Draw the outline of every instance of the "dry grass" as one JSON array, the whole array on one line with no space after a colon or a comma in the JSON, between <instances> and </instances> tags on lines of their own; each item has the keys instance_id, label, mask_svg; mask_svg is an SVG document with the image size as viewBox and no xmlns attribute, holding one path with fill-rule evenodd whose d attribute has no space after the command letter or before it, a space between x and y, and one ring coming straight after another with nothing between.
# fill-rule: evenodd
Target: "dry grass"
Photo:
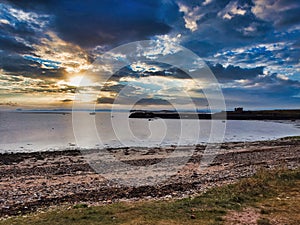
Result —
<instances>
[{"instance_id":1,"label":"dry grass","mask_svg":"<svg viewBox=\"0 0 300 225\"><path fill-rule=\"evenodd\" d=\"M119 203L103 206L93 206L89 207L83 204L79 204L70 208L62 207L43 213L37 213L21 216L11 218L0 221L0 225L53 225L57 224L68 225L121 224L127 225L132 224L147 224L151 225L182 224L238 224L238 219L234 222L230 221L230 215L242 213L249 209L253 209L257 214L256 223L260 225L275 224L300 224L300 193L299 189L300 185L300 169L292 171L287 170L267 171L260 171L254 177L241 180L235 184L212 189L194 198L188 198L180 200L158 201L152 201L133 203Z\"/></svg>"}]
</instances>

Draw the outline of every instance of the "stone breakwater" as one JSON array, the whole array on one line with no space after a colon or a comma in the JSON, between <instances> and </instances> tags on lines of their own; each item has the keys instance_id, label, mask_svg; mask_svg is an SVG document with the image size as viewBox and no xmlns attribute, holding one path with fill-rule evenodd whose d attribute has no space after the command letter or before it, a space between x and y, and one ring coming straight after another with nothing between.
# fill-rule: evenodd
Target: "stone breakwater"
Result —
<instances>
[{"instance_id":1,"label":"stone breakwater","mask_svg":"<svg viewBox=\"0 0 300 225\"><path fill-rule=\"evenodd\" d=\"M205 146L201 145L181 147L179 153L174 155L174 160L184 157L187 151L193 149L193 154L184 167L179 169L174 165L174 174L162 183L151 185L143 185L136 187L128 187L105 179L106 176L94 172L80 151L39 152L33 153L2 154L0 158L0 216L15 215L35 211L42 208L66 203L71 204L82 202L86 202L90 204L105 204L118 201L134 201L142 199L179 198L190 196L201 192L211 187L233 182L240 178L253 175L258 169L263 168L271 169L275 167L281 167L296 168L300 166L300 140L292 137L273 141L247 142L226 143L221 145L220 151L211 164L205 169L199 171L199 165L204 153ZM129 148L107 149L112 155L123 162L130 164L134 169L135 165L144 166L156 164L175 150L173 146L161 148ZM164 165L155 169L158 175L165 170L164 166L172 170L172 164ZM153 179L153 176L149 175L149 180Z\"/></svg>"}]
</instances>

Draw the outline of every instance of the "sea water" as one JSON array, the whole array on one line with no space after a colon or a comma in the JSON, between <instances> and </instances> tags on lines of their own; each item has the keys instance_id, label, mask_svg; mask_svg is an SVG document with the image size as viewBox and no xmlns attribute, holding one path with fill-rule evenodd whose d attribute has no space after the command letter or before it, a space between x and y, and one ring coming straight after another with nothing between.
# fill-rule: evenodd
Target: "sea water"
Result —
<instances>
[{"instance_id":1,"label":"sea water","mask_svg":"<svg viewBox=\"0 0 300 225\"><path fill-rule=\"evenodd\" d=\"M120 112L115 113L105 112L98 112L94 116L87 112L80 112L83 119L79 121L75 120L81 117L75 117L70 113L35 113L13 112L0 112L0 153L7 152L22 152L45 151L85 148L101 148L131 146L141 146L146 147L176 145L191 145L210 142L215 139L211 137L218 136L216 141L221 142L271 140L287 136L296 136L300 135L300 130L298 126L299 122L268 121L221 121L223 120L216 121L216 130L212 129L211 121L207 120L189 120L167 119L128 119L129 114Z\"/></svg>"}]
</instances>

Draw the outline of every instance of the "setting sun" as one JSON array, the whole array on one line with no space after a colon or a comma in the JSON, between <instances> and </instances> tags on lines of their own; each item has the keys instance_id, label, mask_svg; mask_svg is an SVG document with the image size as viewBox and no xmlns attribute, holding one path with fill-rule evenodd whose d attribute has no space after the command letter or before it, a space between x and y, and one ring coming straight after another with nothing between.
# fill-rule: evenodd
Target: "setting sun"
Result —
<instances>
[{"instance_id":1,"label":"setting sun","mask_svg":"<svg viewBox=\"0 0 300 225\"><path fill-rule=\"evenodd\" d=\"M91 81L92 80L88 78L85 76L81 75L79 76L75 76L68 79L68 81L61 81L57 83L62 84L63 84L71 86L79 87L80 86L92 86L95 84Z\"/></svg>"}]
</instances>

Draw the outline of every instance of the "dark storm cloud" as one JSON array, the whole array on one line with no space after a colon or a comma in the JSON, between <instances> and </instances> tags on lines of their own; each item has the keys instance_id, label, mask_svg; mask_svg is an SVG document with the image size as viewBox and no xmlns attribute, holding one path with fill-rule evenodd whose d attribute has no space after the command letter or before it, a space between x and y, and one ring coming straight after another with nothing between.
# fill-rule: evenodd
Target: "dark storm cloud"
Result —
<instances>
[{"instance_id":1,"label":"dark storm cloud","mask_svg":"<svg viewBox=\"0 0 300 225\"><path fill-rule=\"evenodd\" d=\"M299 99L300 89L300 82L295 80L282 79L275 74L270 75L257 77L245 84L238 86L240 87L224 88L222 89L226 102L227 106L232 107L239 105L243 106L252 107L258 107L262 108L271 107L276 107L280 108L289 107L293 107L298 108L300 103L300 97Z\"/></svg>"},{"instance_id":2,"label":"dark storm cloud","mask_svg":"<svg viewBox=\"0 0 300 225\"><path fill-rule=\"evenodd\" d=\"M38 29L41 29L41 27L38 23L38 21L36 21L29 23L28 22L23 20L19 20L18 17L13 16L9 14L9 10L5 9L7 10L0 12L3 14L4 18L6 18L9 23L5 24L5 23L0 24L1 31L2 33L6 33L8 35L12 35L22 37L31 38L35 38ZM43 18L42 16L41 20L45 22L49 19L47 18Z\"/></svg>"},{"instance_id":3,"label":"dark storm cloud","mask_svg":"<svg viewBox=\"0 0 300 225\"><path fill-rule=\"evenodd\" d=\"M104 85L104 87L98 89L101 93L102 91L104 92L117 93L121 92L124 88L126 88L126 92L131 93L135 92L138 89L135 87L124 84L118 83L120 84L110 85Z\"/></svg>"},{"instance_id":4,"label":"dark storm cloud","mask_svg":"<svg viewBox=\"0 0 300 225\"><path fill-rule=\"evenodd\" d=\"M145 63L146 67L148 67L148 69L143 70L139 71L134 69L131 66L133 65L127 66L122 68L113 75L112 78L114 80L118 80L123 77L134 77L138 78L143 77L156 76L173 77L179 79L190 79L190 76L183 71L178 68L171 65L155 62L150 62L152 63Z\"/></svg>"},{"instance_id":5,"label":"dark storm cloud","mask_svg":"<svg viewBox=\"0 0 300 225\"><path fill-rule=\"evenodd\" d=\"M296 48L300 49L300 39L296 40L293 44L293 47Z\"/></svg>"},{"instance_id":6,"label":"dark storm cloud","mask_svg":"<svg viewBox=\"0 0 300 225\"><path fill-rule=\"evenodd\" d=\"M168 101L163 99L157 98L143 98L141 99L136 101L135 105L143 105L141 106L150 105L171 105ZM113 104L115 100L115 98L107 97L100 97L102 98L98 98L97 101L98 104ZM125 98L119 98L117 102L119 104L123 104L125 105L132 102L129 98L123 97Z\"/></svg>"},{"instance_id":7,"label":"dark storm cloud","mask_svg":"<svg viewBox=\"0 0 300 225\"><path fill-rule=\"evenodd\" d=\"M300 82L296 80L285 79L281 78L276 74L272 74L272 75L257 77L249 82L247 85L253 85L257 86L252 90L260 91L265 94L269 94L273 96L273 97L290 96L294 96L299 94L300 92Z\"/></svg>"},{"instance_id":8,"label":"dark storm cloud","mask_svg":"<svg viewBox=\"0 0 300 225\"><path fill-rule=\"evenodd\" d=\"M17 54L13 54L8 52L0 52L0 63L1 67L7 74L27 76L28 77L50 78L59 78L63 77L65 73L64 69L42 69L39 63L28 60L21 56Z\"/></svg>"},{"instance_id":9,"label":"dark storm cloud","mask_svg":"<svg viewBox=\"0 0 300 225\"><path fill-rule=\"evenodd\" d=\"M36 11L54 15L54 20L52 26L59 36L66 41L72 42L84 47L94 47L97 45L114 45L128 41L141 40L146 39L156 34L164 34L170 31L171 28L159 17L160 1L146 1L132 0L128 1L108 0L104 0L100 1L96 0L87 1L73 0L74 1L63 0L58 3L54 0L44 1L31 1L12 1L16 6Z\"/></svg>"},{"instance_id":10,"label":"dark storm cloud","mask_svg":"<svg viewBox=\"0 0 300 225\"><path fill-rule=\"evenodd\" d=\"M299 9L300 1L292 1L280 0L229 1L215 0L204 7L200 1L180 1L191 10L197 9L197 15L201 15L201 19L197 20L197 29L193 32L184 27L180 27L189 36L183 40L182 44L193 51L206 60L218 64L223 64L251 68L255 68L259 66L263 66L265 71L275 73L288 75L290 79L295 79L299 78L299 59L300 53L299 44L300 32ZM234 74L229 74L230 70L224 70L224 68L219 68L216 72L219 77L221 76L220 82L230 82L230 79L247 79L248 76L254 76L262 73L253 69L241 71L237 75L237 68L233 70ZM216 70L217 68L211 68Z\"/></svg>"},{"instance_id":11,"label":"dark storm cloud","mask_svg":"<svg viewBox=\"0 0 300 225\"><path fill-rule=\"evenodd\" d=\"M121 91L126 85L121 84L118 84L114 85L104 85L104 87L102 87L100 91L109 92L117 93Z\"/></svg>"},{"instance_id":12,"label":"dark storm cloud","mask_svg":"<svg viewBox=\"0 0 300 225\"><path fill-rule=\"evenodd\" d=\"M64 71L60 69L48 69L42 68L41 64L24 58L23 55L27 54L30 55L35 56L34 51L35 51L34 46L40 44L40 38L45 36L43 28L51 18L45 15L42 15L25 10L21 8L14 8L9 4L0 3L0 18L2 22L0 22L0 68L4 70L5 74L18 75L29 77L50 78L58 78L63 76Z\"/></svg>"},{"instance_id":13,"label":"dark storm cloud","mask_svg":"<svg viewBox=\"0 0 300 225\"><path fill-rule=\"evenodd\" d=\"M113 104L115 99L114 98L106 97L100 97L102 98L98 98L96 102L98 104Z\"/></svg>"},{"instance_id":14,"label":"dark storm cloud","mask_svg":"<svg viewBox=\"0 0 300 225\"><path fill-rule=\"evenodd\" d=\"M22 43L17 41L14 37L10 36L1 35L1 32L0 35L0 49L8 52L25 53L30 52L34 49L32 47L26 46L26 45Z\"/></svg>"},{"instance_id":15,"label":"dark storm cloud","mask_svg":"<svg viewBox=\"0 0 300 225\"><path fill-rule=\"evenodd\" d=\"M226 67L220 64L210 67L212 71L218 80L223 83L230 82L241 79L245 80L244 82L239 84L232 88L228 87L223 88L227 93L229 89L230 90L237 89L244 89L247 93L267 95L271 97L290 96L294 96L300 94L300 82L296 80L292 80L287 77L281 77L275 73L273 74L263 75L264 67L248 68L243 68L236 66L230 65Z\"/></svg>"},{"instance_id":16,"label":"dark storm cloud","mask_svg":"<svg viewBox=\"0 0 300 225\"><path fill-rule=\"evenodd\" d=\"M298 3L298 7L296 8L291 9L286 12L285 16L283 16L281 20L280 19L276 25L282 27L286 26L290 26L300 22L300 14L299 16L300 7L299 0Z\"/></svg>"},{"instance_id":17,"label":"dark storm cloud","mask_svg":"<svg viewBox=\"0 0 300 225\"><path fill-rule=\"evenodd\" d=\"M252 8L252 12L258 17L264 20L271 21L276 27L280 29L292 27L296 24L300 22L300 17L299 13L300 7L300 2L297 0L263 0L265 1L259 0L253 0L255 7Z\"/></svg>"},{"instance_id":18,"label":"dark storm cloud","mask_svg":"<svg viewBox=\"0 0 300 225\"><path fill-rule=\"evenodd\" d=\"M0 22L0 50L6 50L12 52L23 53L27 52L28 53L32 52L33 49L30 45L39 43L39 38L43 36L42 28L52 19L49 16L25 11L22 9L14 8L10 5L10 1L6 4L4 3L0 3L0 18L2 22Z\"/></svg>"},{"instance_id":19,"label":"dark storm cloud","mask_svg":"<svg viewBox=\"0 0 300 225\"><path fill-rule=\"evenodd\" d=\"M200 15L202 17L197 22L197 30L192 32L179 23L176 24L180 26L180 32L184 31L188 38L185 38L182 43L185 47L189 48L195 52L201 57L210 57L218 52L225 51L229 49L236 48L262 43L275 42L279 40L280 36L275 36L275 30L272 21L262 19L254 14L251 9L255 6L251 0L245 1L240 0L234 1L213 0L210 4L203 6L201 2L197 1L180 1L184 5L188 7L190 11L193 10L198 9L196 15ZM184 15L182 15L180 20L184 20Z\"/></svg>"},{"instance_id":20,"label":"dark storm cloud","mask_svg":"<svg viewBox=\"0 0 300 225\"><path fill-rule=\"evenodd\" d=\"M154 98L144 98L140 100L135 104L138 105L171 105L170 102L164 99Z\"/></svg>"},{"instance_id":21,"label":"dark storm cloud","mask_svg":"<svg viewBox=\"0 0 300 225\"><path fill-rule=\"evenodd\" d=\"M194 40L187 41L183 44L186 48L191 49L200 56L202 57L206 57L216 53L217 52L224 47L222 45L221 43L212 43L212 41L210 40L198 40L194 39Z\"/></svg>"},{"instance_id":22,"label":"dark storm cloud","mask_svg":"<svg viewBox=\"0 0 300 225\"><path fill-rule=\"evenodd\" d=\"M257 77L258 75L262 75L263 73L264 67L248 68L242 68L238 66L228 65L230 66L224 67L224 66L220 64L215 64L217 65L210 65L210 68L213 73L219 81L220 82L230 82L235 80L246 79L253 79Z\"/></svg>"},{"instance_id":23,"label":"dark storm cloud","mask_svg":"<svg viewBox=\"0 0 300 225\"><path fill-rule=\"evenodd\" d=\"M61 101L61 102L65 103L69 103L74 101L71 99L64 99L62 100Z\"/></svg>"},{"instance_id":24,"label":"dark storm cloud","mask_svg":"<svg viewBox=\"0 0 300 225\"><path fill-rule=\"evenodd\" d=\"M287 77L279 75L275 73L271 74L263 74L265 67L246 68L230 65L226 67L220 64L215 65L209 65L212 71L221 83L222 91L224 95L227 107L232 108L238 106L243 106L252 108L259 107L257 108L276 107L280 108L289 107L298 107L300 102L299 93L300 95L300 82ZM202 90L194 90L200 94ZM234 82L243 79L243 82Z\"/></svg>"},{"instance_id":25,"label":"dark storm cloud","mask_svg":"<svg viewBox=\"0 0 300 225\"><path fill-rule=\"evenodd\" d=\"M39 69L37 68L39 67L38 63L33 62L25 59L21 56L17 54L6 52L0 52L0 62L1 68L10 73L14 73L14 75L18 75L19 72L20 74L21 75L25 75L22 73L29 73Z\"/></svg>"}]
</instances>

